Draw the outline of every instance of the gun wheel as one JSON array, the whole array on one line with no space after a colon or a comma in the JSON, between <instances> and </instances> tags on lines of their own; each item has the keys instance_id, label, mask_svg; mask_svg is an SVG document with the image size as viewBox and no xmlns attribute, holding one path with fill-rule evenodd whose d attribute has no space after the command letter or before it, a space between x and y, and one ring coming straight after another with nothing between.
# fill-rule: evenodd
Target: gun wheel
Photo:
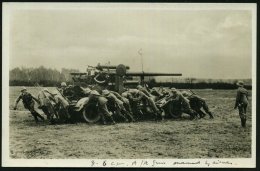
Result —
<instances>
[{"instance_id":1,"label":"gun wheel","mask_svg":"<svg viewBox=\"0 0 260 171\"><path fill-rule=\"evenodd\" d=\"M167 106L166 111L167 109L167 113L173 118L176 119L181 117L181 111L176 108L172 103L169 103Z\"/></svg>"},{"instance_id":2,"label":"gun wheel","mask_svg":"<svg viewBox=\"0 0 260 171\"><path fill-rule=\"evenodd\" d=\"M96 104L92 103L94 104L89 104L83 108L83 110L82 115L85 122L90 123L95 123L99 121L101 117L96 106Z\"/></svg>"}]
</instances>

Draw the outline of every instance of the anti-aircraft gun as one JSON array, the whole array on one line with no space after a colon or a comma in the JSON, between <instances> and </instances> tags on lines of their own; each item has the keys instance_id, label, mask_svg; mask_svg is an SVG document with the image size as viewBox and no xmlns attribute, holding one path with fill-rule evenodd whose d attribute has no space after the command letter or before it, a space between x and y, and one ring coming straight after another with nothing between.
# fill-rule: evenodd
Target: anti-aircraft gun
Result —
<instances>
[{"instance_id":1,"label":"anti-aircraft gun","mask_svg":"<svg viewBox=\"0 0 260 171\"><path fill-rule=\"evenodd\" d=\"M121 93L123 92L125 87L130 87L128 88L134 87L135 89L138 84L145 85L144 77L149 76L182 76L182 74L180 73L168 73L146 72L135 72L129 71L130 67L122 64L118 65L102 65L98 64L98 65L94 67L92 66L88 66L86 72L82 73L76 72L78 73L70 73L75 84L81 85L85 84L88 86L92 85L94 86L98 85L98 88L103 89L107 89L115 91ZM88 106L85 106L82 111L83 111L83 117L86 122L95 122L100 119L100 115L97 114L98 112L95 104L88 104ZM145 110L149 108L149 106L145 106L147 107L142 107L142 109L146 109ZM141 79L134 79L134 77L138 77Z\"/></svg>"},{"instance_id":2,"label":"anti-aircraft gun","mask_svg":"<svg viewBox=\"0 0 260 171\"><path fill-rule=\"evenodd\" d=\"M103 86L108 89L116 91L120 93L124 90L124 87L135 85L139 84L144 85L144 78L147 76L182 76L182 74L180 73L168 73L146 72L135 72L129 71L130 67L122 64L117 65L102 65L98 64L96 67L90 66L88 66L87 71L88 72L82 73L70 73L74 82L84 83L90 85L98 84ZM140 80L134 80L133 77L140 77Z\"/></svg>"}]
</instances>

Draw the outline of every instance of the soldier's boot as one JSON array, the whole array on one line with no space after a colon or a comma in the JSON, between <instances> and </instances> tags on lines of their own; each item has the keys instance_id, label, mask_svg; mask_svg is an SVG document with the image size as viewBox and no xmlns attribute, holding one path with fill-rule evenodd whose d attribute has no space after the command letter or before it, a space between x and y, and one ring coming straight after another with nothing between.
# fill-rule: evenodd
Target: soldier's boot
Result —
<instances>
[{"instance_id":1,"label":"soldier's boot","mask_svg":"<svg viewBox=\"0 0 260 171\"><path fill-rule=\"evenodd\" d=\"M242 118L241 119L241 125L244 129L246 126L246 119Z\"/></svg>"},{"instance_id":2,"label":"soldier's boot","mask_svg":"<svg viewBox=\"0 0 260 171\"><path fill-rule=\"evenodd\" d=\"M36 123L40 122L39 121L37 117L38 116L33 115L35 116L33 116Z\"/></svg>"},{"instance_id":3,"label":"soldier's boot","mask_svg":"<svg viewBox=\"0 0 260 171\"><path fill-rule=\"evenodd\" d=\"M136 119L135 121L134 116L132 112L129 112L129 116L131 117L133 123L134 121L135 123Z\"/></svg>"},{"instance_id":4,"label":"soldier's boot","mask_svg":"<svg viewBox=\"0 0 260 171\"><path fill-rule=\"evenodd\" d=\"M43 121L44 121L44 117L40 115L40 114L35 111L32 113L34 113L34 117L35 115L37 119L38 120L37 116L38 117Z\"/></svg>"},{"instance_id":5,"label":"soldier's boot","mask_svg":"<svg viewBox=\"0 0 260 171\"><path fill-rule=\"evenodd\" d=\"M210 117L210 119L214 119L214 118L211 112L208 112L208 114Z\"/></svg>"},{"instance_id":6,"label":"soldier's boot","mask_svg":"<svg viewBox=\"0 0 260 171\"><path fill-rule=\"evenodd\" d=\"M157 113L160 118L161 121L165 120L164 119L164 113L162 111L158 110L158 113Z\"/></svg>"},{"instance_id":7,"label":"soldier's boot","mask_svg":"<svg viewBox=\"0 0 260 171\"><path fill-rule=\"evenodd\" d=\"M113 117L109 115L108 117L109 117L113 125L117 124L116 123L113 118Z\"/></svg>"},{"instance_id":8,"label":"soldier's boot","mask_svg":"<svg viewBox=\"0 0 260 171\"><path fill-rule=\"evenodd\" d=\"M71 115L69 113L67 108L65 111L65 113L66 117L65 122L69 123L73 123L73 120Z\"/></svg>"},{"instance_id":9,"label":"soldier's boot","mask_svg":"<svg viewBox=\"0 0 260 171\"><path fill-rule=\"evenodd\" d=\"M202 112L200 113L199 114L200 118L204 118L206 115L206 114Z\"/></svg>"},{"instance_id":10,"label":"soldier's boot","mask_svg":"<svg viewBox=\"0 0 260 171\"><path fill-rule=\"evenodd\" d=\"M43 122L45 120L43 116L39 115L40 118Z\"/></svg>"},{"instance_id":11,"label":"soldier's boot","mask_svg":"<svg viewBox=\"0 0 260 171\"><path fill-rule=\"evenodd\" d=\"M242 117L241 120L241 125L243 128L244 125Z\"/></svg>"},{"instance_id":12,"label":"soldier's boot","mask_svg":"<svg viewBox=\"0 0 260 171\"><path fill-rule=\"evenodd\" d=\"M194 114L190 114L190 120L194 120L195 118Z\"/></svg>"},{"instance_id":13,"label":"soldier's boot","mask_svg":"<svg viewBox=\"0 0 260 171\"><path fill-rule=\"evenodd\" d=\"M118 117L119 115L121 119L122 118L125 122L129 122L130 121L126 118L128 117L126 117L120 112L118 112Z\"/></svg>"},{"instance_id":14,"label":"soldier's boot","mask_svg":"<svg viewBox=\"0 0 260 171\"><path fill-rule=\"evenodd\" d=\"M129 117L130 121L131 122L135 122L135 119L134 119L132 114L130 112L126 111L124 111L124 112L128 119Z\"/></svg>"},{"instance_id":15,"label":"soldier's boot","mask_svg":"<svg viewBox=\"0 0 260 171\"><path fill-rule=\"evenodd\" d=\"M103 125L107 125L106 119L105 118L103 114L101 114L101 118L103 123Z\"/></svg>"},{"instance_id":16,"label":"soldier's boot","mask_svg":"<svg viewBox=\"0 0 260 171\"><path fill-rule=\"evenodd\" d=\"M198 118L197 115L197 113L193 112L189 113L190 115L190 120L194 120Z\"/></svg>"}]
</instances>

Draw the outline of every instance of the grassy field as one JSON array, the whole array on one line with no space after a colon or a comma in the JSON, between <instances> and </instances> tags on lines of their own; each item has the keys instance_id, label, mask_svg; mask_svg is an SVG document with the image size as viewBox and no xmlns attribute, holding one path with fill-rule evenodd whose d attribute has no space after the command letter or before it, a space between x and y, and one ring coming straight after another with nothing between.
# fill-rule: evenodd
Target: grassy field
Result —
<instances>
[{"instance_id":1,"label":"grassy field","mask_svg":"<svg viewBox=\"0 0 260 171\"><path fill-rule=\"evenodd\" d=\"M191 158L246 158L251 157L251 103L248 108L248 116L247 127L244 129L240 127L240 121L238 111L233 110L236 92L235 90L194 90L197 94L206 99L209 106L214 115L215 119L210 120L208 115L203 119L192 121L184 118L176 120L168 120L161 122L150 121L131 123L121 123L114 125L105 126L101 125L92 125L84 123L71 124L51 125L46 122L36 124L29 112L24 109L21 101L16 111L12 110L15 99L19 94L19 87L10 87L10 138L10 158L17 158L58 159L78 158L82 159L97 158L107 158L111 159L118 158L128 159L143 158L180 158L184 159ZM40 88L28 88L29 92L36 96Z\"/></svg>"}]
</instances>

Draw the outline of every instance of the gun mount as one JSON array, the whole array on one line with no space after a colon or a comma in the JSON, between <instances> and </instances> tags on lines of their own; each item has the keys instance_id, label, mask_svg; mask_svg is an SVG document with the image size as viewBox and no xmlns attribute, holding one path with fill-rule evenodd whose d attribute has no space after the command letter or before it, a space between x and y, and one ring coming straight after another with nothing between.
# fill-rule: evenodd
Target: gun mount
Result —
<instances>
[{"instance_id":1,"label":"gun mount","mask_svg":"<svg viewBox=\"0 0 260 171\"><path fill-rule=\"evenodd\" d=\"M87 71L88 72L80 73L70 73L74 82L84 82L84 83L89 85L93 85L97 84L105 86L108 89L116 91L121 93L123 90L125 85L126 86L141 84L144 85L144 78L147 76L182 76L182 74L180 73L168 73L146 72L133 72L129 71L130 67L122 64L117 65L102 65L98 64L96 67L90 66L88 66ZM140 80L134 80L133 77L140 77Z\"/></svg>"}]
</instances>

